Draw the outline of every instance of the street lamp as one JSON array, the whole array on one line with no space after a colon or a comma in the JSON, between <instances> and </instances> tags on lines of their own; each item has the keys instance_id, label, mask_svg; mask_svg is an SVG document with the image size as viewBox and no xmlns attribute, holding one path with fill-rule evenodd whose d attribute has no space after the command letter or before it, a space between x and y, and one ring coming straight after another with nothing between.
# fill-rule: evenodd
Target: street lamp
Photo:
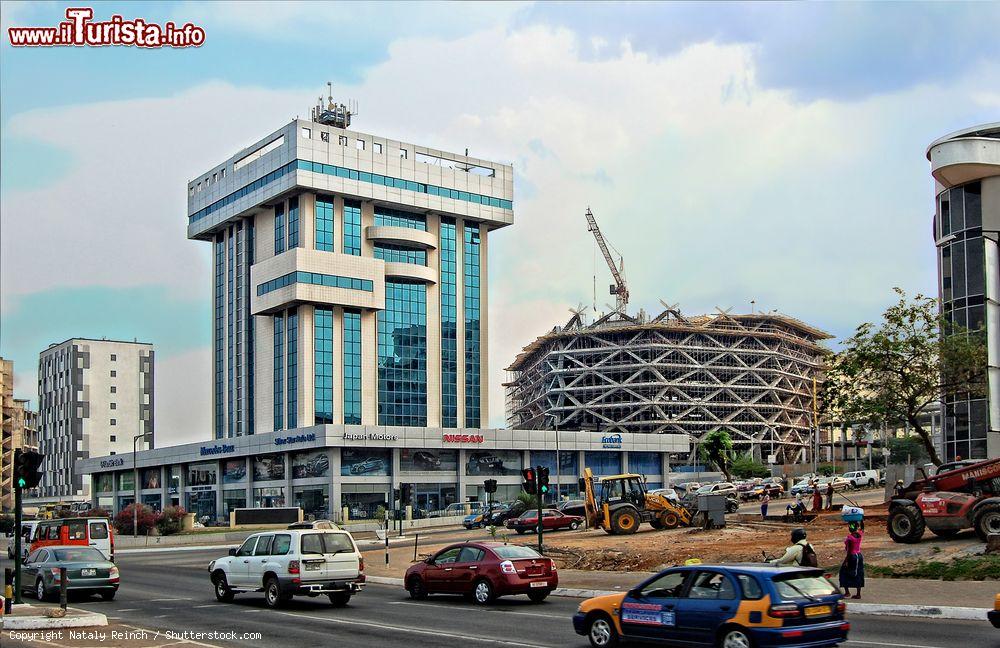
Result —
<instances>
[{"instance_id":1,"label":"street lamp","mask_svg":"<svg viewBox=\"0 0 1000 648\"><path fill-rule=\"evenodd\" d=\"M142 433L134 436L133 445L133 483L134 489L133 512L133 537L137 536L139 495L138 490L139 480L137 466L137 444L140 439L144 439L148 437L152 438L152 433Z\"/></svg>"}]
</instances>

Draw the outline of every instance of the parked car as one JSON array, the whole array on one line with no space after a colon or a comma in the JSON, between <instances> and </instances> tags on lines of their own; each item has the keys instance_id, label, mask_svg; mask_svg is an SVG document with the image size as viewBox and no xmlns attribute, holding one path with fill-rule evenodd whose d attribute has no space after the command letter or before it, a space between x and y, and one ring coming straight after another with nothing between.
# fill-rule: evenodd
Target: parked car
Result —
<instances>
[{"instance_id":1,"label":"parked car","mask_svg":"<svg viewBox=\"0 0 1000 648\"><path fill-rule=\"evenodd\" d=\"M804 496L812 493L813 489L813 479L805 479L797 482L791 487L790 493L793 497L800 494Z\"/></svg>"},{"instance_id":2,"label":"parked car","mask_svg":"<svg viewBox=\"0 0 1000 648\"><path fill-rule=\"evenodd\" d=\"M862 470L843 473L842 477L850 482L853 488L874 488L878 484L880 479L878 470Z\"/></svg>"},{"instance_id":3,"label":"parked car","mask_svg":"<svg viewBox=\"0 0 1000 648\"><path fill-rule=\"evenodd\" d=\"M703 564L666 569L626 592L600 596L583 601L573 619L575 633L587 636L593 648L610 648L624 641L667 642L699 647L808 646L817 648L836 645L847 640L849 625L845 619L846 608L841 592L825 578L820 569L747 564L717 565Z\"/></svg>"},{"instance_id":4,"label":"parked car","mask_svg":"<svg viewBox=\"0 0 1000 648\"><path fill-rule=\"evenodd\" d=\"M584 518L573 515L567 515L557 509L544 509L542 513L542 526L545 531L552 531L563 529L577 530L583 524ZM538 531L538 510L527 510L519 517L506 520L505 526L514 530L519 534L523 534L529 531Z\"/></svg>"},{"instance_id":5,"label":"parked car","mask_svg":"<svg viewBox=\"0 0 1000 648\"><path fill-rule=\"evenodd\" d=\"M30 548L31 540L34 530L39 523L38 521L24 521L21 526L21 549L22 559L26 558L30 552ZM13 531L6 534L6 536L8 538L7 557L13 561L14 555L14 547L15 543Z\"/></svg>"},{"instance_id":6,"label":"parked car","mask_svg":"<svg viewBox=\"0 0 1000 648\"><path fill-rule=\"evenodd\" d=\"M585 504L583 499L573 499L561 502L554 508L568 515L574 515L582 517L585 517Z\"/></svg>"},{"instance_id":7,"label":"parked car","mask_svg":"<svg viewBox=\"0 0 1000 648\"><path fill-rule=\"evenodd\" d=\"M830 483L833 484L835 492L839 492L853 488L852 483L847 479L841 476L833 476L829 477L824 477L818 480L817 483L821 493L825 494Z\"/></svg>"},{"instance_id":8,"label":"parked car","mask_svg":"<svg viewBox=\"0 0 1000 648\"><path fill-rule=\"evenodd\" d=\"M110 601L114 599L120 584L120 571L100 550L88 546L70 545L50 545L32 551L21 565L21 589L32 593L42 602L57 598L60 587L61 567L66 569L67 589L68 593L91 595L99 594L103 600Z\"/></svg>"},{"instance_id":9,"label":"parked car","mask_svg":"<svg viewBox=\"0 0 1000 648\"><path fill-rule=\"evenodd\" d=\"M443 509L431 511L428 517L444 517L465 516L467 509L471 512L476 512L482 510L484 504L480 502L468 502L464 503L453 503L449 504Z\"/></svg>"},{"instance_id":10,"label":"parked car","mask_svg":"<svg viewBox=\"0 0 1000 648\"><path fill-rule=\"evenodd\" d=\"M719 482L712 484L707 484L703 486L696 491L696 494L702 495L707 494L721 494L728 495L728 494L739 495L736 487L733 483L727 482Z\"/></svg>"},{"instance_id":11,"label":"parked car","mask_svg":"<svg viewBox=\"0 0 1000 648\"><path fill-rule=\"evenodd\" d=\"M527 506L522 502L518 500L508 505L502 507L491 513L488 524L492 526L503 526L508 519L515 518L522 514L526 510Z\"/></svg>"},{"instance_id":12,"label":"parked car","mask_svg":"<svg viewBox=\"0 0 1000 648\"><path fill-rule=\"evenodd\" d=\"M213 560L207 567L217 600L230 603L237 593L264 592L265 604L271 608L280 607L296 595L314 596L325 593L334 607L343 607L365 584L364 559L351 534L342 530L289 530L257 533L248 537L238 549L230 549L229 556Z\"/></svg>"},{"instance_id":13,"label":"parked car","mask_svg":"<svg viewBox=\"0 0 1000 648\"><path fill-rule=\"evenodd\" d=\"M751 492L750 499L758 500L762 498L765 492L772 498L781 498L784 494L784 487L778 478L767 478L755 486Z\"/></svg>"},{"instance_id":14,"label":"parked car","mask_svg":"<svg viewBox=\"0 0 1000 648\"><path fill-rule=\"evenodd\" d=\"M481 605L489 604L500 596L527 594L532 602L542 602L558 585L558 575L554 563L529 547L495 542L459 543L446 547L427 559L408 568L404 578L404 585L411 598L420 600L437 593L461 594L471 598L474 603Z\"/></svg>"},{"instance_id":15,"label":"parked car","mask_svg":"<svg viewBox=\"0 0 1000 648\"><path fill-rule=\"evenodd\" d=\"M64 518L60 519L42 521L36 526L32 537L30 549L33 551L46 546L88 546L99 550L104 556L106 560L114 561L114 537L112 528L107 518Z\"/></svg>"},{"instance_id":16,"label":"parked car","mask_svg":"<svg viewBox=\"0 0 1000 648\"><path fill-rule=\"evenodd\" d=\"M672 488L662 488L649 491L650 494L656 494L664 497L676 505L680 505L681 503L680 498L676 490Z\"/></svg>"}]
</instances>

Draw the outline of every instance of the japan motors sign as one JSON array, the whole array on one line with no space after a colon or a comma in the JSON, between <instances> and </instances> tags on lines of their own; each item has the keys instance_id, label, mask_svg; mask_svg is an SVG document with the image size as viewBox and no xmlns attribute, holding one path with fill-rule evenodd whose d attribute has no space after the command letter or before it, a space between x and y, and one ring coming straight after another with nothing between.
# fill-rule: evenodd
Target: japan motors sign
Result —
<instances>
[{"instance_id":1,"label":"japan motors sign","mask_svg":"<svg viewBox=\"0 0 1000 648\"><path fill-rule=\"evenodd\" d=\"M443 434L443 442L450 443L484 443L485 440L484 435L478 434Z\"/></svg>"}]
</instances>

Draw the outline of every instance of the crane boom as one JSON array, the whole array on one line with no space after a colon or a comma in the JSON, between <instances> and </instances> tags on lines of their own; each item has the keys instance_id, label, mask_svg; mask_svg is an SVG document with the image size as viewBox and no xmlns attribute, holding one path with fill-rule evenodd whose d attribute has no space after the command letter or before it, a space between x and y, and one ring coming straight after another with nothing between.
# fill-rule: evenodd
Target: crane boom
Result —
<instances>
[{"instance_id":1,"label":"crane boom","mask_svg":"<svg viewBox=\"0 0 1000 648\"><path fill-rule=\"evenodd\" d=\"M615 285L611 287L611 292L616 295L616 302L617 310L624 313L629 299L629 292L624 278L622 274L623 266L623 260L621 269L616 265L601 231L591 210L588 208L586 212L586 218L588 225L588 230L592 232L611 272L615 282Z\"/></svg>"}]
</instances>

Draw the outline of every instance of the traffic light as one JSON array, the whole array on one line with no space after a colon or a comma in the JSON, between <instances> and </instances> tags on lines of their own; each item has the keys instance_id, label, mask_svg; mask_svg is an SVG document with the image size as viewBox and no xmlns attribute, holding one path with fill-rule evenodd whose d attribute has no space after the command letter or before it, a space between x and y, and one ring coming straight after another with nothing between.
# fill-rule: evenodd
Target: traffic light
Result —
<instances>
[{"instance_id":1,"label":"traffic light","mask_svg":"<svg viewBox=\"0 0 1000 648\"><path fill-rule=\"evenodd\" d=\"M404 507L412 502L412 484L405 483L400 485L400 505Z\"/></svg>"},{"instance_id":2,"label":"traffic light","mask_svg":"<svg viewBox=\"0 0 1000 648\"><path fill-rule=\"evenodd\" d=\"M533 468L524 468L522 472L523 483L522 487L525 492L533 495L537 494L537 488L536 473Z\"/></svg>"},{"instance_id":3,"label":"traffic light","mask_svg":"<svg viewBox=\"0 0 1000 648\"><path fill-rule=\"evenodd\" d=\"M539 466L537 469L538 495L545 495L549 493L549 468L544 466Z\"/></svg>"},{"instance_id":4,"label":"traffic light","mask_svg":"<svg viewBox=\"0 0 1000 648\"><path fill-rule=\"evenodd\" d=\"M42 475L38 470L43 460L43 455L31 450L25 451L19 449L15 450L14 465L14 480L17 488L22 489L34 488L39 485Z\"/></svg>"},{"instance_id":5,"label":"traffic light","mask_svg":"<svg viewBox=\"0 0 1000 648\"><path fill-rule=\"evenodd\" d=\"M394 487L393 492L393 500L392 498L393 503L399 502L400 500L400 489Z\"/></svg>"},{"instance_id":6,"label":"traffic light","mask_svg":"<svg viewBox=\"0 0 1000 648\"><path fill-rule=\"evenodd\" d=\"M491 494L496 493L497 489L497 480L493 479L485 479L484 482L484 489L486 493Z\"/></svg>"}]
</instances>

